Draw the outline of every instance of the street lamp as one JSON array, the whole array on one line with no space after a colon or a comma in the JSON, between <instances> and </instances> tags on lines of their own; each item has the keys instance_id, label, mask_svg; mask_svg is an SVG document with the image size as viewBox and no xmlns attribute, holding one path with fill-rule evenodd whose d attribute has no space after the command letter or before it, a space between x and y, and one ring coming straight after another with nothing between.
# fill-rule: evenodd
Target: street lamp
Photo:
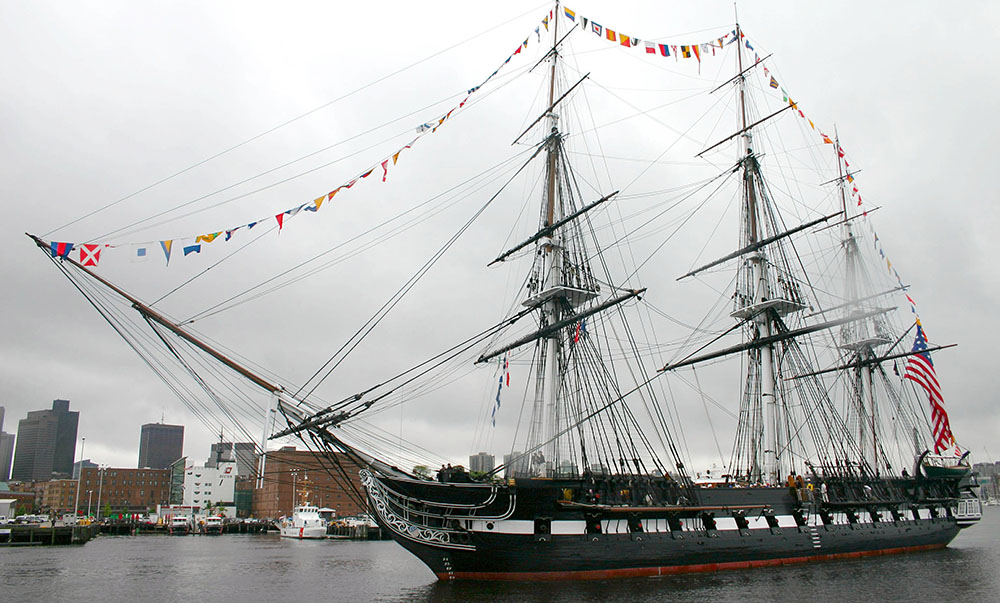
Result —
<instances>
[{"instance_id":1,"label":"street lamp","mask_svg":"<svg viewBox=\"0 0 1000 603\"><path fill-rule=\"evenodd\" d=\"M92 493L93 493L92 489L88 491L88 501L87 518L91 517L91 509ZM82 467L81 470L82 472Z\"/></svg>"},{"instance_id":2,"label":"street lamp","mask_svg":"<svg viewBox=\"0 0 1000 603\"><path fill-rule=\"evenodd\" d=\"M85 439L85 436L81 440L80 459L80 470L77 476L77 481L75 491L74 516L74 520L75 522L78 515L78 509L80 485L80 480L82 476Z\"/></svg>"}]
</instances>

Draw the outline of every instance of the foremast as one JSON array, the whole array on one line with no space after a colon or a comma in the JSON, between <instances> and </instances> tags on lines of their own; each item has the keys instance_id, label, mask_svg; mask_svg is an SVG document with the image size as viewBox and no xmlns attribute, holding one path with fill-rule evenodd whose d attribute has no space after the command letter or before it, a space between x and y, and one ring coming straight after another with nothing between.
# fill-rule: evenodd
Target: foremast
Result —
<instances>
[{"instance_id":1,"label":"foremast","mask_svg":"<svg viewBox=\"0 0 1000 603\"><path fill-rule=\"evenodd\" d=\"M765 345L757 350L760 369L760 396L765 415L765 443L763 475L767 483L776 484L779 478L777 447L777 414L773 365L773 346ZM753 245L763 237L759 231L758 207L754 182L756 162L753 156L753 132L748 127L746 103L746 82L744 77L740 77L738 87L741 127L744 132L742 136L744 213L745 217L744 234L746 245ZM749 301L750 308L762 303L768 298L768 287L763 249L751 253L748 258L751 270L752 296ZM772 336L770 318L767 312L759 312L754 317L760 337L764 338ZM736 28L738 72L742 74L744 70L742 56L742 32L738 23Z\"/></svg>"},{"instance_id":2,"label":"foremast","mask_svg":"<svg viewBox=\"0 0 1000 603\"><path fill-rule=\"evenodd\" d=\"M544 338L544 350L537 360L536 374L539 380L536 389L536 397L529 445L533 448L544 442L543 455L531 458L532 472L546 477L556 471L559 455L557 434L564 424L559 398L560 394L560 360L562 353L561 334L557 331ZM543 206L542 228L548 228L561 220L563 207L559 202L558 163L561 146L558 115L553 108L556 96L557 69L559 54L557 43L559 18L553 20L553 43L550 59L548 102L549 110L546 116L548 134L545 152L546 185ZM565 286L562 269L563 229L555 228L540 241L538 258L542 263L542 292L560 290ZM540 306L540 325L544 327L561 322L563 313L559 295L550 295ZM559 5L556 1L554 14L558 14Z\"/></svg>"},{"instance_id":3,"label":"foremast","mask_svg":"<svg viewBox=\"0 0 1000 603\"><path fill-rule=\"evenodd\" d=\"M522 304L532 310L538 323L538 331L500 349L511 350L532 341L536 342L532 369L534 380L531 417L524 443L525 459L510 469L512 474L542 477L575 476L588 469L595 450L589 450L581 433L580 421L585 413L579 399L581 391L592 391L590 386L571 385L574 364L589 346L586 325L596 314L640 295L642 291L628 291L601 303L595 303L601 290L591 269L583 228L586 212L613 197L613 193L582 207L578 206L569 165L564 153L564 139L556 107L581 80L559 95L559 19L552 19L552 47L548 56L548 108L538 120L544 119L545 134L540 146L544 153L544 176L538 233L530 239L535 245L534 261L528 281L528 297ZM523 243L501 256L498 260L527 245ZM480 360L498 356L498 350L482 356ZM553 13L560 13L557 1Z\"/></svg>"}]
</instances>

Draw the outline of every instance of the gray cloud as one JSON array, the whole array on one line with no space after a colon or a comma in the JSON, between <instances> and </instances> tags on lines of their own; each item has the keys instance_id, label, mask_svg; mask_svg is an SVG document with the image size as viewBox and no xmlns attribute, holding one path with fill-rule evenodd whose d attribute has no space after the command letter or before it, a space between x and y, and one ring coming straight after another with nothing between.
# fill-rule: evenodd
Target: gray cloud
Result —
<instances>
[{"instance_id":1,"label":"gray cloud","mask_svg":"<svg viewBox=\"0 0 1000 603\"><path fill-rule=\"evenodd\" d=\"M538 111L531 104L543 84L538 73L505 84L510 76L538 59L533 29L546 9L524 2L469 9L468 3L445 3L428 15L425 7L395 2L372 10L335 4L276 8L266 3L136 5L132 3L3 2L0 48L9 59L0 68L8 92L0 97L0 196L4 207L1 374L9 431L28 412L63 396L81 413L80 431L94 460L126 466L135 462L140 424L160 419L188 425L185 453L201 459L216 436L169 393L21 233L46 232L481 31L482 35L240 149L53 235L60 240L87 240L241 180L446 98L480 82L529 33L529 51L481 94L481 102L403 155L384 185L374 177L339 196L315 216L299 217L160 305L177 319L190 316L484 170L520 150L508 145ZM917 1L904 12L852 2L826 6L741 7L743 25L785 87L819 126L839 129L867 204L882 207L871 217L935 341L961 344L936 358L956 436L979 456L1000 426L993 403L989 343L1000 293L991 260L998 256L998 219L989 163L998 132L991 114L998 101L991 30L999 9L987 3L951 8ZM305 380L496 186L497 182L402 235L281 291L196 323L197 329L296 383ZM482 266L527 231L509 225L533 191L523 183L502 196L446 259L319 393L337 400L500 318L516 297L519 275ZM582 73L597 64L581 106L582 119L619 125L600 129L603 150L614 156L652 161L717 95L656 110L651 108L726 80L732 65L704 60L702 80L691 66L668 61L652 67L644 56L573 39ZM327 191L407 141L414 125L451 105L444 103L259 181L270 182L342 157L337 163L274 188L114 241L123 243L194 234L270 215ZM494 380L486 368L445 396L424 398L378 416L377 424L457 462L486 444L474 435L485 433L500 456L511 434L481 428ZM679 40L725 32L733 20L731 2L675 6L638 2L612 6L583 1L572 9L641 36ZM715 172L713 168L691 166L698 145L731 130L733 122L695 129L652 170L640 175L648 163L613 160L584 184L598 190L629 185L627 194L666 189ZM156 299L223 256L218 246L184 262L132 264L108 252L101 271L144 299ZM685 321L700 318L673 279L697 262L701 233L680 237L640 274L651 302ZM678 402L692 428L687 440L694 458L706 463L718 457L709 438L699 397ZM726 415L710 409L727 455L729 435ZM256 180L192 207L202 207L258 187ZM529 229L537 211L532 200L518 222ZM625 215L645 201L625 201L619 210ZM622 99L657 118L637 117ZM650 251L655 242L637 243L637 257ZM830 163L819 148L812 161ZM720 389L719 402L736 400ZM812 180L799 190L818 191Z\"/></svg>"}]
</instances>

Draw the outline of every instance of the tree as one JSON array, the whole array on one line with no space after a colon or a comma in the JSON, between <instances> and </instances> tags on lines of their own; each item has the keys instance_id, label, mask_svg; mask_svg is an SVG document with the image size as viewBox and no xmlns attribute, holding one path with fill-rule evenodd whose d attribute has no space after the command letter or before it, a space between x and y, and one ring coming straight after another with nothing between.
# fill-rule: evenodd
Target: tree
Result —
<instances>
[{"instance_id":1,"label":"tree","mask_svg":"<svg viewBox=\"0 0 1000 603\"><path fill-rule=\"evenodd\" d=\"M430 479L432 477L432 473L430 469L426 466L422 465L417 465L413 467L412 472L417 476L426 478Z\"/></svg>"}]
</instances>

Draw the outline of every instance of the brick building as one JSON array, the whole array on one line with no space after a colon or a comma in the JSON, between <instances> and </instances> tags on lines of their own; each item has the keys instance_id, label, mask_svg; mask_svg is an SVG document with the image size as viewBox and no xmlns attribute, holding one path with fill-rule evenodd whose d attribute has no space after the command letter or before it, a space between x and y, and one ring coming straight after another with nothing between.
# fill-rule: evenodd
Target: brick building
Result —
<instances>
[{"instance_id":1,"label":"brick building","mask_svg":"<svg viewBox=\"0 0 1000 603\"><path fill-rule=\"evenodd\" d=\"M261 487L253 489L253 516L259 518L275 518L292 513L293 505L309 502L320 507L328 507L334 509L339 517L355 515L366 510L353 499L354 489L363 494L358 472L362 468L342 454L328 455L296 450L292 445L276 451L267 452L263 483ZM331 466L336 467L338 462L346 471L350 479L349 485L334 469L333 476L328 470ZM293 504L293 485L296 492Z\"/></svg>"},{"instance_id":2,"label":"brick building","mask_svg":"<svg viewBox=\"0 0 1000 603\"><path fill-rule=\"evenodd\" d=\"M42 487L40 505L39 505L43 513L54 513L60 516L66 514L72 514L74 509L77 481L73 479L59 479L40 483ZM86 499L84 499L84 512L85 508Z\"/></svg>"},{"instance_id":3,"label":"brick building","mask_svg":"<svg viewBox=\"0 0 1000 603\"><path fill-rule=\"evenodd\" d=\"M125 512L142 513L154 508L159 504L168 505L170 486L170 469L164 469L102 468L104 469L84 468L81 473L80 482L80 504L83 509L89 495L94 515L99 507L103 514L109 506L113 512Z\"/></svg>"},{"instance_id":4,"label":"brick building","mask_svg":"<svg viewBox=\"0 0 1000 603\"><path fill-rule=\"evenodd\" d=\"M12 481L7 484L12 495L16 495L20 503L24 508L26 513L31 514L41 510L40 509L46 482L24 481Z\"/></svg>"}]
</instances>

